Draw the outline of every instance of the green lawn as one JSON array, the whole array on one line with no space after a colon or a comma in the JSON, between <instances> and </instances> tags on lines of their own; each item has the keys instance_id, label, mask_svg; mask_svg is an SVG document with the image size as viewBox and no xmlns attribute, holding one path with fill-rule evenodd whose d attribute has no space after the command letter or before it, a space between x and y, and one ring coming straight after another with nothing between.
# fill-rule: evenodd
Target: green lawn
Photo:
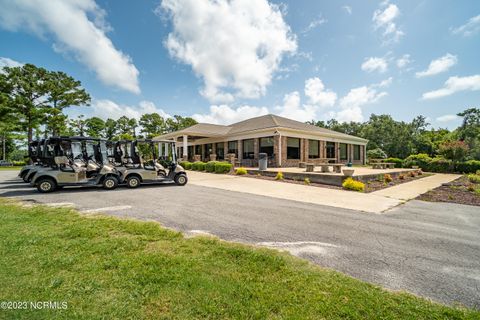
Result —
<instances>
[{"instance_id":1,"label":"green lawn","mask_svg":"<svg viewBox=\"0 0 480 320\"><path fill-rule=\"evenodd\" d=\"M23 167L19 166L1 166L0 169L1 171L8 170L19 170Z\"/></svg>"},{"instance_id":2,"label":"green lawn","mask_svg":"<svg viewBox=\"0 0 480 320\"><path fill-rule=\"evenodd\" d=\"M0 301L67 301L67 310L32 310L0 311L0 318L47 319L204 319L437 319L479 319L480 314L466 309L447 307L404 293L393 293L333 271L320 268L300 259L271 250L230 243L207 237L185 238L179 233L168 230L155 223L140 222L99 216L84 217L69 209L56 209L39 206L24 207L0 198Z\"/></svg>"}]
</instances>

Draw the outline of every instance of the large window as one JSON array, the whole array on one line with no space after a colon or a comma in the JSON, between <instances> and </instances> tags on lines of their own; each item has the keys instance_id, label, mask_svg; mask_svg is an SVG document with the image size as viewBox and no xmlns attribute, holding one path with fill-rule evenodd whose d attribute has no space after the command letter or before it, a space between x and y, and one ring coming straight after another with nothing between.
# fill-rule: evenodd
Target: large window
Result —
<instances>
[{"instance_id":1,"label":"large window","mask_svg":"<svg viewBox=\"0 0 480 320\"><path fill-rule=\"evenodd\" d=\"M267 153L268 156L273 156L274 150L274 138L272 137L267 137L263 138L260 138L259 145L259 153Z\"/></svg>"},{"instance_id":2,"label":"large window","mask_svg":"<svg viewBox=\"0 0 480 320\"><path fill-rule=\"evenodd\" d=\"M362 146L358 145L354 145L353 148L354 146L354 160L360 160L361 158L360 153L361 151L360 147Z\"/></svg>"},{"instance_id":3,"label":"large window","mask_svg":"<svg viewBox=\"0 0 480 320\"><path fill-rule=\"evenodd\" d=\"M336 158L335 151L335 143L333 142L327 142L326 145L326 154L327 158Z\"/></svg>"},{"instance_id":4,"label":"large window","mask_svg":"<svg viewBox=\"0 0 480 320\"><path fill-rule=\"evenodd\" d=\"M300 159L300 139L298 138L287 138L287 159Z\"/></svg>"},{"instance_id":5,"label":"large window","mask_svg":"<svg viewBox=\"0 0 480 320\"><path fill-rule=\"evenodd\" d=\"M320 141L316 140L309 140L309 153L308 157L311 159L318 158L320 158Z\"/></svg>"},{"instance_id":6,"label":"large window","mask_svg":"<svg viewBox=\"0 0 480 320\"><path fill-rule=\"evenodd\" d=\"M210 153L211 155L213 151L212 148L212 144L205 144L204 147L204 154L203 156L206 160L210 155Z\"/></svg>"},{"instance_id":7,"label":"large window","mask_svg":"<svg viewBox=\"0 0 480 320\"><path fill-rule=\"evenodd\" d=\"M224 143L222 142L218 143L216 143L216 149L217 159L222 160L224 159Z\"/></svg>"},{"instance_id":8,"label":"large window","mask_svg":"<svg viewBox=\"0 0 480 320\"><path fill-rule=\"evenodd\" d=\"M228 144L228 153L232 153L236 155L237 155L238 151L238 145L237 141L229 141Z\"/></svg>"},{"instance_id":9,"label":"large window","mask_svg":"<svg viewBox=\"0 0 480 320\"><path fill-rule=\"evenodd\" d=\"M348 156L347 158L347 144L343 143L340 143L340 160L347 160Z\"/></svg>"},{"instance_id":10,"label":"large window","mask_svg":"<svg viewBox=\"0 0 480 320\"><path fill-rule=\"evenodd\" d=\"M201 145L195 145L195 155L201 155Z\"/></svg>"},{"instance_id":11,"label":"large window","mask_svg":"<svg viewBox=\"0 0 480 320\"><path fill-rule=\"evenodd\" d=\"M247 140L243 140L243 159L254 159L254 140L252 139L245 139Z\"/></svg>"}]
</instances>

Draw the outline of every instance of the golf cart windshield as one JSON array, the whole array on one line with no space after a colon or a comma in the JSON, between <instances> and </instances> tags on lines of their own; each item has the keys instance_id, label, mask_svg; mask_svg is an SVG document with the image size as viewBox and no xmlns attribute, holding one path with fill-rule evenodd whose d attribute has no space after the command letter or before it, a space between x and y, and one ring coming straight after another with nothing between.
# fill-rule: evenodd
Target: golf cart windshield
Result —
<instances>
[{"instance_id":1,"label":"golf cart windshield","mask_svg":"<svg viewBox=\"0 0 480 320\"><path fill-rule=\"evenodd\" d=\"M82 151L82 146L81 142L76 141L78 142L73 142L71 143L71 147L73 159L82 159L83 156Z\"/></svg>"},{"instance_id":2,"label":"golf cart windshield","mask_svg":"<svg viewBox=\"0 0 480 320\"><path fill-rule=\"evenodd\" d=\"M94 142L92 141L86 141L86 146L85 144L87 158L90 160L93 159L95 159L95 155Z\"/></svg>"},{"instance_id":3,"label":"golf cart windshield","mask_svg":"<svg viewBox=\"0 0 480 320\"><path fill-rule=\"evenodd\" d=\"M107 148L107 143L105 141L101 141L99 145L100 145L100 151L103 164L108 164L109 160L108 162L109 152L108 154L109 148Z\"/></svg>"}]
</instances>

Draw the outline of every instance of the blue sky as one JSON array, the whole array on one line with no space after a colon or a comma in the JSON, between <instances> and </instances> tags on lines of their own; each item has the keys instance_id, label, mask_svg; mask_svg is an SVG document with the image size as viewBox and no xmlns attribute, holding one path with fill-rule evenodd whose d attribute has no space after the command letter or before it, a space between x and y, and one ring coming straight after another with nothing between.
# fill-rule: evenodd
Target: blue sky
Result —
<instances>
[{"instance_id":1,"label":"blue sky","mask_svg":"<svg viewBox=\"0 0 480 320\"><path fill-rule=\"evenodd\" d=\"M418 114L426 115L434 127L455 127L461 122L453 115L469 107L478 106L480 95L480 4L477 0L465 1L428 0L420 1L305 1L227 0L100 1L88 0L62 1L20 0L16 1L0 0L0 65L12 65L29 62L53 70L62 70L80 80L93 97L91 107L73 107L68 110L69 115L116 117L122 114L137 116L145 112L159 112L166 116L176 114L194 117L201 122L229 123L267 113L275 113L302 121L336 119L343 121L367 120L371 113L392 115L395 119L408 121Z\"/></svg>"}]
</instances>

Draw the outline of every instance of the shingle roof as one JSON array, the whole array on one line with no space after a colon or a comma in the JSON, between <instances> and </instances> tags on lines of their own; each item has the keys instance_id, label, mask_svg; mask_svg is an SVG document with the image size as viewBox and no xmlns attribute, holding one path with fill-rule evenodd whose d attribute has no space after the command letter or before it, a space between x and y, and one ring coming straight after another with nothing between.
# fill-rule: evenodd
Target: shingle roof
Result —
<instances>
[{"instance_id":1,"label":"shingle roof","mask_svg":"<svg viewBox=\"0 0 480 320\"><path fill-rule=\"evenodd\" d=\"M283 117L271 114L261 116L252 118L229 125L228 126L202 123L197 124L187 128L168 134L159 137L157 138L171 137L174 133L175 136L185 134L189 135L213 137L214 136L219 136L232 135L257 130L272 128L287 128L295 130L315 132L331 136L349 138L365 140L358 137L334 131Z\"/></svg>"}]
</instances>

